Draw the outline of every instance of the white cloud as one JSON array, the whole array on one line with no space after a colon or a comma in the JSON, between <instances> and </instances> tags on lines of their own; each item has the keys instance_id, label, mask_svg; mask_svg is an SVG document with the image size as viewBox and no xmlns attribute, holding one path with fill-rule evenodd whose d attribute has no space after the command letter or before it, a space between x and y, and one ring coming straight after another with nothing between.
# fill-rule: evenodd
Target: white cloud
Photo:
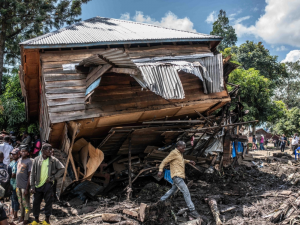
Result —
<instances>
[{"instance_id":1,"label":"white cloud","mask_svg":"<svg viewBox=\"0 0 300 225\"><path fill-rule=\"evenodd\" d=\"M211 12L208 16L206 20L206 22L210 24L210 23L214 23L217 19L218 17L216 11L212 11L214 12Z\"/></svg>"},{"instance_id":2,"label":"white cloud","mask_svg":"<svg viewBox=\"0 0 300 225\"><path fill-rule=\"evenodd\" d=\"M291 51L287 54L285 59L280 62L295 62L300 59L300 50L293 50Z\"/></svg>"},{"instance_id":3,"label":"white cloud","mask_svg":"<svg viewBox=\"0 0 300 225\"><path fill-rule=\"evenodd\" d=\"M130 15L127 11L127 13L121 14L121 15L120 19L125 20L130 20Z\"/></svg>"},{"instance_id":4,"label":"white cloud","mask_svg":"<svg viewBox=\"0 0 300 225\"><path fill-rule=\"evenodd\" d=\"M300 45L299 37L300 35L300 1L298 0L266 0L267 4L265 8L265 13L256 21L254 25L247 27L240 23L235 24L234 27L238 36L239 37L250 34L254 35L259 38L261 38L270 44L286 44L299 47Z\"/></svg>"},{"instance_id":5,"label":"white cloud","mask_svg":"<svg viewBox=\"0 0 300 225\"><path fill-rule=\"evenodd\" d=\"M258 11L260 9L258 7L254 7L252 10L254 11Z\"/></svg>"},{"instance_id":6,"label":"white cloud","mask_svg":"<svg viewBox=\"0 0 300 225\"><path fill-rule=\"evenodd\" d=\"M242 21L250 19L251 16L244 16L246 17L242 17L235 20L234 23L237 24L241 23Z\"/></svg>"},{"instance_id":7,"label":"white cloud","mask_svg":"<svg viewBox=\"0 0 300 225\"><path fill-rule=\"evenodd\" d=\"M278 47L277 46L276 51L284 51L289 50L284 46L283 45Z\"/></svg>"},{"instance_id":8,"label":"white cloud","mask_svg":"<svg viewBox=\"0 0 300 225\"><path fill-rule=\"evenodd\" d=\"M196 31L193 27L194 25L188 17L180 18L177 17L174 13L170 12L166 13L164 17L161 18L161 21L157 21L149 16L145 15L140 11L136 11L136 14L131 18L129 13L125 13L121 15L120 19L130 20L137 21L135 22L147 23L155 25L173 29L189 31L193 32L197 32Z\"/></svg>"}]
</instances>

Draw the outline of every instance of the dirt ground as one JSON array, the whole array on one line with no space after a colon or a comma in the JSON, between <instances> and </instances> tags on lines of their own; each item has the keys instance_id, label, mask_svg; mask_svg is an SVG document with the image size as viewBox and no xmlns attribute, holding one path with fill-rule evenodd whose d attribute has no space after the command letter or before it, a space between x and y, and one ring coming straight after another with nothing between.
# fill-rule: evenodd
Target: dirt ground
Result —
<instances>
[{"instance_id":1,"label":"dirt ground","mask_svg":"<svg viewBox=\"0 0 300 225\"><path fill-rule=\"evenodd\" d=\"M206 168L198 167L201 172L195 170L191 167L187 167L186 171L187 175L186 183L191 183L190 190L192 199L203 220L201 224L207 224L214 225L215 221L206 200L208 197L216 200L220 213L219 217L223 224L249 225L278 224L300 224L300 216L298 207L300 206L300 188L299 190L300 180L300 164L294 160L294 156L289 149L283 154L277 157L273 157L273 153L280 153L280 149L270 151L249 151L256 158L246 166L245 165L226 168L222 171L214 171L214 173L207 173ZM109 224L102 221L101 213L111 213L120 214L122 223L111 223L114 224L182 224L190 219L185 211L186 205L183 196L180 192L164 203L155 204L159 199L171 186L165 180L157 181L152 177L144 177L136 181L133 186L133 196L131 201L126 201L124 190L124 185L120 184L108 194L104 196L98 196L96 201L89 200L84 202L77 198L67 202L58 202L53 205L53 215L51 218L51 224L66 224L70 225L81 224ZM149 207L145 221L142 223L135 217L124 213L124 209L134 209L140 206L140 203L146 203Z\"/></svg>"}]
</instances>

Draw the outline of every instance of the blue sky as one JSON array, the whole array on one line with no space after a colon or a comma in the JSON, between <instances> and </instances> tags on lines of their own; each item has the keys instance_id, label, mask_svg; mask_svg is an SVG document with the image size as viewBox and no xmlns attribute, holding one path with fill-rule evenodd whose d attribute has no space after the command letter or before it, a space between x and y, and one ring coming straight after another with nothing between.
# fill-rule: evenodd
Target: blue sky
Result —
<instances>
[{"instance_id":1,"label":"blue sky","mask_svg":"<svg viewBox=\"0 0 300 225\"><path fill-rule=\"evenodd\" d=\"M209 34L212 29L212 23L215 19L220 9L225 10L238 35L238 46L248 40L258 42L260 41L264 43L265 47L269 49L272 55L278 55L278 60L281 61L285 59L289 61L294 61L300 58L300 1L298 0L233 0L188 0L111 0L93 0L87 4L83 5L81 18L84 20L96 16L126 19L141 22L150 23L167 27Z\"/></svg>"}]
</instances>

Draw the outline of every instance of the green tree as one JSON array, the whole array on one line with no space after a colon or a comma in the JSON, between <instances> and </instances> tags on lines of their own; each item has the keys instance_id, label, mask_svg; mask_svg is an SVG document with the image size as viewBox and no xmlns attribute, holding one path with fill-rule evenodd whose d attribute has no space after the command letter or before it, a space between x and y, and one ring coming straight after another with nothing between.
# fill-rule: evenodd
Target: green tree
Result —
<instances>
[{"instance_id":1,"label":"green tree","mask_svg":"<svg viewBox=\"0 0 300 225\"><path fill-rule=\"evenodd\" d=\"M296 107L294 107L287 111L285 115L276 123L274 127L274 131L278 134L284 134L288 136L292 136L295 133L299 133L300 127L300 109Z\"/></svg>"},{"instance_id":2,"label":"green tree","mask_svg":"<svg viewBox=\"0 0 300 225\"><path fill-rule=\"evenodd\" d=\"M272 101L271 97L273 96L272 82L267 78L261 75L259 71L252 68L245 70L241 68L233 71L229 76L228 82L236 84L240 86L239 96L241 101L245 108L249 110L249 114L245 116L245 120L249 121L252 120L259 120L261 123L269 121L274 121L284 115L285 109L285 104L281 101Z\"/></svg>"},{"instance_id":3,"label":"green tree","mask_svg":"<svg viewBox=\"0 0 300 225\"><path fill-rule=\"evenodd\" d=\"M286 103L287 107L290 108L296 107L300 108L300 61L296 61L298 62L287 62L285 63L287 74L286 76L280 78L280 80L275 93L275 98L279 100L281 100Z\"/></svg>"},{"instance_id":4,"label":"green tree","mask_svg":"<svg viewBox=\"0 0 300 225\"><path fill-rule=\"evenodd\" d=\"M0 123L2 126L2 128L6 128L15 129L19 124L24 123L26 119L25 106L24 102L22 98L21 89L19 80L18 71L18 70L13 68L12 73L8 79L5 89L4 93L1 96L1 104Z\"/></svg>"},{"instance_id":5,"label":"green tree","mask_svg":"<svg viewBox=\"0 0 300 225\"><path fill-rule=\"evenodd\" d=\"M221 43L217 46L218 51L223 51L225 48L230 47L235 45L237 41L237 36L233 27L229 25L229 20L227 16L226 17L226 13L224 10L220 10L219 13L218 18L213 24L213 29L210 33L211 35L215 35L223 37L223 39Z\"/></svg>"},{"instance_id":6,"label":"green tree","mask_svg":"<svg viewBox=\"0 0 300 225\"><path fill-rule=\"evenodd\" d=\"M4 63L12 63L20 57L18 43L23 40L31 38L48 32L53 28L59 28L65 24L71 24L80 20L77 18L81 13L81 5L91 0L0 0L0 85L2 82L2 76L4 71L5 73Z\"/></svg>"},{"instance_id":7,"label":"green tree","mask_svg":"<svg viewBox=\"0 0 300 225\"><path fill-rule=\"evenodd\" d=\"M255 43L252 41L246 41L246 43L242 44L238 47L234 46L228 49L226 49L222 52L224 56L232 55L232 60L239 62L243 67L246 70L253 68L260 71L260 74L269 79L273 82L273 85L278 85L279 79L286 76L286 69L284 65L278 61L278 56L272 56L269 51L269 50L265 48L262 42Z\"/></svg>"}]
</instances>

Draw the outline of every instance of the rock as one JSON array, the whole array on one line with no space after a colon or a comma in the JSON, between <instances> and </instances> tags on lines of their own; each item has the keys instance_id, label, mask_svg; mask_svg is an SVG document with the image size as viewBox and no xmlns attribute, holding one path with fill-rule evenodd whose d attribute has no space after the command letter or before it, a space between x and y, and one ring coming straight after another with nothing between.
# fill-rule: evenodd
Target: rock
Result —
<instances>
[{"instance_id":1,"label":"rock","mask_svg":"<svg viewBox=\"0 0 300 225\"><path fill-rule=\"evenodd\" d=\"M107 213L103 213L102 216L102 220L105 222L120 222L121 220L121 215L117 214Z\"/></svg>"},{"instance_id":2,"label":"rock","mask_svg":"<svg viewBox=\"0 0 300 225\"><path fill-rule=\"evenodd\" d=\"M288 160L288 165L292 165L291 166L293 165L291 161L292 160Z\"/></svg>"},{"instance_id":3,"label":"rock","mask_svg":"<svg viewBox=\"0 0 300 225\"><path fill-rule=\"evenodd\" d=\"M201 225L202 221L200 218L198 219L193 220L186 222L181 223L178 225Z\"/></svg>"}]
</instances>

